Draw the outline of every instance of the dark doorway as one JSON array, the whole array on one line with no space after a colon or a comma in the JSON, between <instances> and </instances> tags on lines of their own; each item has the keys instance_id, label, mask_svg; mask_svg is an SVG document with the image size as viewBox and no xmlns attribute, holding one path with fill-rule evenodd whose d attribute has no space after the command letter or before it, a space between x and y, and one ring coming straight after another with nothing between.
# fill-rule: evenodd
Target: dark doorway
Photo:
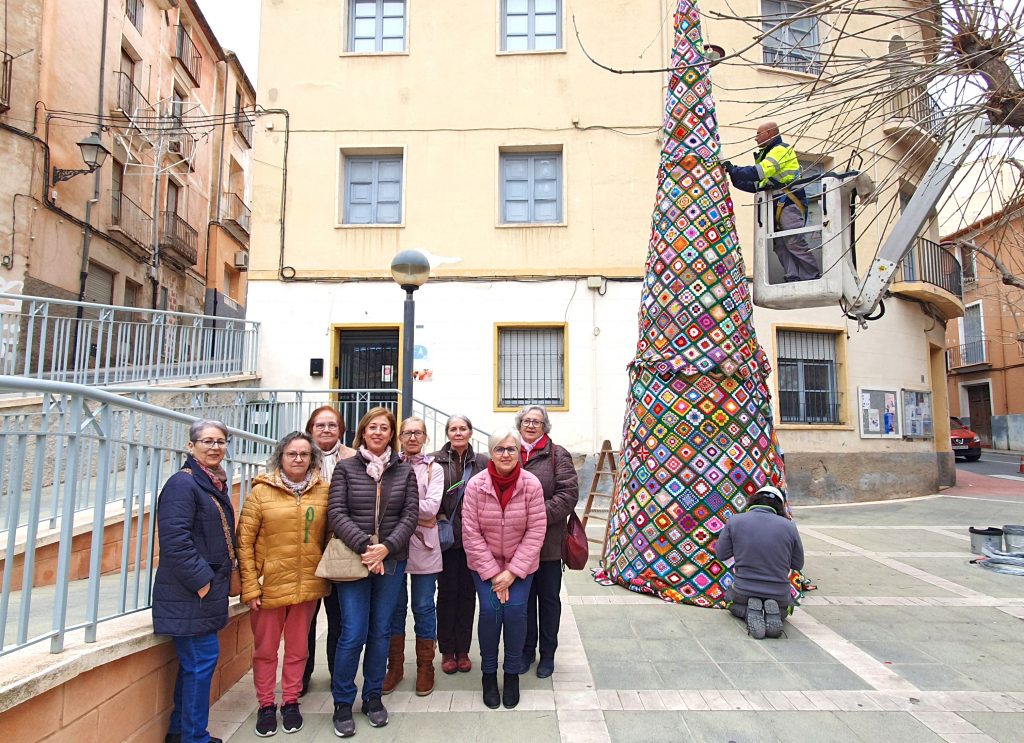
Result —
<instances>
[{"instance_id":1,"label":"dark doorway","mask_svg":"<svg viewBox=\"0 0 1024 743\"><path fill-rule=\"evenodd\" d=\"M990 386L987 384L970 385L966 387L968 398L970 422L970 429L980 437L983 446L991 446L992 439L991 420L991 395Z\"/></svg>"},{"instance_id":2,"label":"dark doorway","mask_svg":"<svg viewBox=\"0 0 1024 743\"><path fill-rule=\"evenodd\" d=\"M359 419L372 407L384 405L397 413L397 394L393 392L374 392L378 390L393 390L399 387L399 330L391 329L357 330L341 329L340 334L340 347L338 363L338 386L344 390L354 390L339 394L338 405L346 425L345 444L351 445Z\"/></svg>"}]
</instances>

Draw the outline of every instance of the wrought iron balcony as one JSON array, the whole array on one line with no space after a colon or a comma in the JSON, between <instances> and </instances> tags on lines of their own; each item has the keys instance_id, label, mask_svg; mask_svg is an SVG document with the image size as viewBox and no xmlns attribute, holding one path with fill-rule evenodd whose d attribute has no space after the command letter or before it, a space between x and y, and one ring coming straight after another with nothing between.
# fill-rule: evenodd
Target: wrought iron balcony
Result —
<instances>
[{"instance_id":1,"label":"wrought iron balcony","mask_svg":"<svg viewBox=\"0 0 1024 743\"><path fill-rule=\"evenodd\" d=\"M221 218L230 231L243 243L247 244L250 233L251 223L251 211L237 194L225 191L222 195L221 210Z\"/></svg>"},{"instance_id":2,"label":"wrought iron balcony","mask_svg":"<svg viewBox=\"0 0 1024 743\"><path fill-rule=\"evenodd\" d=\"M146 211L120 191L111 190L111 227L139 246L147 249L151 246L153 219Z\"/></svg>"},{"instance_id":3,"label":"wrought iron balcony","mask_svg":"<svg viewBox=\"0 0 1024 743\"><path fill-rule=\"evenodd\" d=\"M251 148L253 140L253 122L244 112L237 112L234 120L233 129L242 139L248 148Z\"/></svg>"},{"instance_id":4,"label":"wrought iron balcony","mask_svg":"<svg viewBox=\"0 0 1024 743\"><path fill-rule=\"evenodd\" d=\"M126 14L129 20L139 33L143 33L144 0L126 0L125 7Z\"/></svg>"},{"instance_id":5,"label":"wrought iron balcony","mask_svg":"<svg viewBox=\"0 0 1024 743\"><path fill-rule=\"evenodd\" d=\"M202 56L184 26L177 25L176 47L174 58L178 61L193 83L197 88L201 83Z\"/></svg>"},{"instance_id":6,"label":"wrought iron balcony","mask_svg":"<svg viewBox=\"0 0 1024 743\"><path fill-rule=\"evenodd\" d=\"M902 261L895 281L914 282L924 282L934 285L959 298L962 297L962 275L960 263L950 250L932 241L918 237L912 250Z\"/></svg>"},{"instance_id":7,"label":"wrought iron balcony","mask_svg":"<svg viewBox=\"0 0 1024 743\"><path fill-rule=\"evenodd\" d=\"M13 57L5 51L0 51L0 113L6 112L10 107L10 99L12 76L12 67Z\"/></svg>"},{"instance_id":8,"label":"wrought iron balcony","mask_svg":"<svg viewBox=\"0 0 1024 743\"><path fill-rule=\"evenodd\" d=\"M140 110L149 108L149 102L137 87L126 72L115 72L116 106L115 110L130 118L137 115Z\"/></svg>"},{"instance_id":9,"label":"wrought iron balcony","mask_svg":"<svg viewBox=\"0 0 1024 743\"><path fill-rule=\"evenodd\" d=\"M161 215L161 223L160 246L164 256L168 261L184 269L195 265L198 258L198 231L189 225L184 219L174 212L164 211Z\"/></svg>"},{"instance_id":10,"label":"wrought iron balcony","mask_svg":"<svg viewBox=\"0 0 1024 743\"><path fill-rule=\"evenodd\" d=\"M194 159L197 143L197 138L188 131L182 130L170 135L167 145L167 152L171 155L176 157L186 164L189 170L194 170Z\"/></svg>"},{"instance_id":11,"label":"wrought iron balcony","mask_svg":"<svg viewBox=\"0 0 1024 743\"><path fill-rule=\"evenodd\" d=\"M763 46L763 64L784 70L816 75L822 72L823 67L817 56L816 52L810 49Z\"/></svg>"},{"instance_id":12,"label":"wrought iron balcony","mask_svg":"<svg viewBox=\"0 0 1024 743\"><path fill-rule=\"evenodd\" d=\"M950 370L979 365L986 365L990 363L990 339L984 337L959 345L946 348L947 366Z\"/></svg>"},{"instance_id":13,"label":"wrought iron balcony","mask_svg":"<svg viewBox=\"0 0 1024 743\"><path fill-rule=\"evenodd\" d=\"M902 89L896 90L889 100L889 109L888 113L890 120L897 120L897 126L889 125L888 129L901 129L909 127L918 127L934 137L940 136L945 125L945 117L937 100L928 94L927 90L923 84Z\"/></svg>"}]
</instances>

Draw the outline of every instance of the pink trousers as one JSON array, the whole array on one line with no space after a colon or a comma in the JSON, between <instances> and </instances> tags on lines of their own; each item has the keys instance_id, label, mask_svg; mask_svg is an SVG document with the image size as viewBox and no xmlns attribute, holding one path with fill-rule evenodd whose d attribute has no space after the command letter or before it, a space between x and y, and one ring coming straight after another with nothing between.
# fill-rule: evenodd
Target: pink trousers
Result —
<instances>
[{"instance_id":1,"label":"pink trousers","mask_svg":"<svg viewBox=\"0 0 1024 743\"><path fill-rule=\"evenodd\" d=\"M301 690L303 674L308 653L308 632L317 604L315 600L298 604L275 608L250 611L250 621L254 636L254 647L252 664L255 690L260 707L274 705L278 657L282 635L285 648L281 682L283 704L297 701Z\"/></svg>"}]
</instances>

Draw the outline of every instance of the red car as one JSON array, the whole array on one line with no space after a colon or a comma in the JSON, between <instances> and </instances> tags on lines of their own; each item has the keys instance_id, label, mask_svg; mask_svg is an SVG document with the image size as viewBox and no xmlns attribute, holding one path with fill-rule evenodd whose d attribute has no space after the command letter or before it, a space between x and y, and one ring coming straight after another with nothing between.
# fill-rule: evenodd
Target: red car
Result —
<instances>
[{"instance_id":1,"label":"red car","mask_svg":"<svg viewBox=\"0 0 1024 743\"><path fill-rule=\"evenodd\" d=\"M952 449L955 457L961 457L969 461L978 461L981 456L981 440L979 436L969 429L965 427L957 417L950 417L950 432Z\"/></svg>"}]
</instances>

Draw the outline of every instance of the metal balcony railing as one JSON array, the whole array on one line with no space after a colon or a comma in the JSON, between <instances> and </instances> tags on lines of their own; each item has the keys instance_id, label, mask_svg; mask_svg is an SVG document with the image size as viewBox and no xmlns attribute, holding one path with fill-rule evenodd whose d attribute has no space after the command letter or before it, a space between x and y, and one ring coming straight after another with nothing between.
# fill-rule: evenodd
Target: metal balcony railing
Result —
<instances>
[{"instance_id":1,"label":"metal balcony railing","mask_svg":"<svg viewBox=\"0 0 1024 743\"><path fill-rule=\"evenodd\" d=\"M179 130L169 135L167 142L167 150L170 155L175 156L188 166L188 170L194 170L194 159L197 147L197 138L192 134L185 130Z\"/></svg>"},{"instance_id":2,"label":"metal balcony railing","mask_svg":"<svg viewBox=\"0 0 1024 743\"><path fill-rule=\"evenodd\" d=\"M943 246L929 240L918 237L910 253L905 256L898 269L896 281L907 281L926 282L941 288L957 297L962 297L962 277L960 264L953 252Z\"/></svg>"},{"instance_id":3,"label":"metal balcony railing","mask_svg":"<svg viewBox=\"0 0 1024 743\"><path fill-rule=\"evenodd\" d=\"M155 563L157 496L166 480L180 469L186 454L189 426L197 420L196 411L178 412L81 385L0 376L0 393L40 395L42 403L34 412L0 415L0 450L4 451L5 475L0 492L0 526L7 548L3 557L4 578L0 602L0 656L48 639L51 653L63 652L67 632L84 631L84 642L95 642L103 622L151 607ZM229 429L230 442L223 465L233 489L244 502L253 477L260 472L275 442L244 428ZM51 585L34 585L37 544L55 541L60 545ZM73 557L72 544L84 528L89 562L79 567ZM203 410L200 417L213 417Z\"/></svg>"},{"instance_id":4,"label":"metal balcony railing","mask_svg":"<svg viewBox=\"0 0 1024 743\"><path fill-rule=\"evenodd\" d=\"M125 7L126 14L129 20L139 33L143 33L144 4L144 0L126 0Z\"/></svg>"},{"instance_id":5,"label":"metal balcony railing","mask_svg":"<svg viewBox=\"0 0 1024 743\"><path fill-rule=\"evenodd\" d=\"M184 70L191 79L194 85L198 87L201 83L202 56L184 26L177 25L176 44L174 58L180 62Z\"/></svg>"},{"instance_id":6,"label":"metal balcony railing","mask_svg":"<svg viewBox=\"0 0 1024 743\"><path fill-rule=\"evenodd\" d=\"M820 74L823 67L818 59L817 54L810 50L779 47L763 46L763 64L789 71L794 71L814 75Z\"/></svg>"},{"instance_id":7,"label":"metal balcony railing","mask_svg":"<svg viewBox=\"0 0 1024 743\"><path fill-rule=\"evenodd\" d=\"M234 224L243 231L246 235L250 235L251 219L251 212L240 197L236 194L229 192L224 192L221 204L221 219Z\"/></svg>"},{"instance_id":8,"label":"metal balcony railing","mask_svg":"<svg viewBox=\"0 0 1024 743\"><path fill-rule=\"evenodd\" d=\"M253 140L253 122L244 112L236 112L233 127L234 131L240 136L248 148L251 148Z\"/></svg>"},{"instance_id":9,"label":"metal balcony railing","mask_svg":"<svg viewBox=\"0 0 1024 743\"><path fill-rule=\"evenodd\" d=\"M137 87L127 73L119 71L115 73L116 105L116 110L128 117L136 116L140 110L148 108L149 102Z\"/></svg>"},{"instance_id":10,"label":"metal balcony railing","mask_svg":"<svg viewBox=\"0 0 1024 743\"><path fill-rule=\"evenodd\" d=\"M928 94L926 87L921 85L895 90L889 101L889 113L892 118L903 119L909 119L915 124L934 136L941 134L945 123L945 117L937 100Z\"/></svg>"},{"instance_id":11,"label":"metal balcony railing","mask_svg":"<svg viewBox=\"0 0 1024 743\"><path fill-rule=\"evenodd\" d=\"M6 112L10 107L10 99L12 76L13 57L5 51L0 51L0 113Z\"/></svg>"},{"instance_id":12,"label":"metal balcony railing","mask_svg":"<svg viewBox=\"0 0 1024 743\"><path fill-rule=\"evenodd\" d=\"M169 261L182 268L190 268L196 264L198 257L198 231L189 225L184 219L174 212L164 211L161 215L160 247Z\"/></svg>"},{"instance_id":13,"label":"metal balcony railing","mask_svg":"<svg viewBox=\"0 0 1024 743\"><path fill-rule=\"evenodd\" d=\"M255 373L257 366L260 324L249 321L224 319L210 316L0 293L0 374L97 386L140 383L155 384L176 380L213 378Z\"/></svg>"},{"instance_id":14,"label":"metal balcony railing","mask_svg":"<svg viewBox=\"0 0 1024 743\"><path fill-rule=\"evenodd\" d=\"M952 347L946 349L947 369L956 369L981 364L989 364L990 354L990 339L982 338Z\"/></svg>"},{"instance_id":15,"label":"metal balcony railing","mask_svg":"<svg viewBox=\"0 0 1024 743\"><path fill-rule=\"evenodd\" d=\"M150 214L120 191L111 190L111 226L117 229L127 237L141 247L149 248L152 241L152 232L153 220Z\"/></svg>"}]
</instances>

